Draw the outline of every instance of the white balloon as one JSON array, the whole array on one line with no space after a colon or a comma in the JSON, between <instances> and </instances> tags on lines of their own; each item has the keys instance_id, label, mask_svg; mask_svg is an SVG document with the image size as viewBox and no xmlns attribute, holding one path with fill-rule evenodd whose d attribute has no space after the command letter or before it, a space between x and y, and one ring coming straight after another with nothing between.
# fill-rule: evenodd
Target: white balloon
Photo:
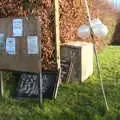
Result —
<instances>
[{"instance_id":1,"label":"white balloon","mask_svg":"<svg viewBox=\"0 0 120 120\"><path fill-rule=\"evenodd\" d=\"M95 35L99 37L103 37L107 35L109 30L108 29L106 25L102 24L97 24L94 26L92 26L92 29Z\"/></svg>"},{"instance_id":2,"label":"white balloon","mask_svg":"<svg viewBox=\"0 0 120 120\"><path fill-rule=\"evenodd\" d=\"M108 32L108 30L107 26L104 25L98 17L97 19L93 19L91 22L91 26L93 31L96 36L101 37L106 36Z\"/></svg>"},{"instance_id":3,"label":"white balloon","mask_svg":"<svg viewBox=\"0 0 120 120\"><path fill-rule=\"evenodd\" d=\"M83 39L85 39L89 37L90 35L90 29L88 25L81 25L77 30L77 36Z\"/></svg>"}]
</instances>

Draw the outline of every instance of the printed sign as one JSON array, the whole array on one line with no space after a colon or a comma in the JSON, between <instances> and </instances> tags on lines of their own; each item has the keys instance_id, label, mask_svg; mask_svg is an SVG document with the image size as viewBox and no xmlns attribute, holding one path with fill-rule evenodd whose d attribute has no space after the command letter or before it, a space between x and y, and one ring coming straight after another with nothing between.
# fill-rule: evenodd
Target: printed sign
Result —
<instances>
[{"instance_id":1,"label":"printed sign","mask_svg":"<svg viewBox=\"0 0 120 120\"><path fill-rule=\"evenodd\" d=\"M13 36L22 36L23 34L23 19L14 19L13 22Z\"/></svg>"},{"instance_id":2,"label":"printed sign","mask_svg":"<svg viewBox=\"0 0 120 120\"><path fill-rule=\"evenodd\" d=\"M6 43L6 52L11 55L12 55L16 54L16 45L15 38L7 38Z\"/></svg>"},{"instance_id":3,"label":"printed sign","mask_svg":"<svg viewBox=\"0 0 120 120\"><path fill-rule=\"evenodd\" d=\"M38 37L36 36L28 36L27 39L28 53L29 54L38 54L39 52L39 48L38 45L39 47L38 42Z\"/></svg>"}]
</instances>

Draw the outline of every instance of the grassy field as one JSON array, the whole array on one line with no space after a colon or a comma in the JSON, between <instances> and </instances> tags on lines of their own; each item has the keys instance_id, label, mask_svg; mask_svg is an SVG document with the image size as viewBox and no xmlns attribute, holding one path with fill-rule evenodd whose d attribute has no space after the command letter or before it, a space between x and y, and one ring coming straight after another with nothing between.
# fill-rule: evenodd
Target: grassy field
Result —
<instances>
[{"instance_id":1,"label":"grassy field","mask_svg":"<svg viewBox=\"0 0 120 120\"><path fill-rule=\"evenodd\" d=\"M0 98L0 120L52 120L120 120L120 46L110 46L106 48L105 49L105 50L99 53L100 58L101 62L103 79L104 83L105 91L107 96L107 100L109 105L110 111L106 111L106 109L100 86L100 82L96 75L97 73L95 69L94 73L95 74L91 76L86 82L82 84L76 83L64 84L60 86L59 93L57 99L58 100L45 100L44 103L44 110L40 110L38 104L38 100L32 99L33 100L27 99L17 100L10 97L5 97L4 99Z\"/></svg>"}]
</instances>

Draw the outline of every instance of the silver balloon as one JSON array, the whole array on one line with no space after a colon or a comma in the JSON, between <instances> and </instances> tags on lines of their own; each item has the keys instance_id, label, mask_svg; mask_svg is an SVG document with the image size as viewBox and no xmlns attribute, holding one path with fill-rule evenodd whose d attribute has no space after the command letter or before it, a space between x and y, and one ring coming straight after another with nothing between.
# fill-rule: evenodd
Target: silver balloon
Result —
<instances>
[{"instance_id":1,"label":"silver balloon","mask_svg":"<svg viewBox=\"0 0 120 120\"><path fill-rule=\"evenodd\" d=\"M93 31L95 35L99 37L103 37L107 35L108 34L108 30L107 26L103 24L99 18L95 19L94 18L91 22L91 26Z\"/></svg>"},{"instance_id":2,"label":"silver balloon","mask_svg":"<svg viewBox=\"0 0 120 120\"><path fill-rule=\"evenodd\" d=\"M108 29L106 25L102 24L98 24L94 26L93 25L92 29L95 35L99 37L103 37L107 35L108 33Z\"/></svg>"},{"instance_id":3,"label":"silver balloon","mask_svg":"<svg viewBox=\"0 0 120 120\"><path fill-rule=\"evenodd\" d=\"M89 37L90 35L90 30L88 25L81 25L77 30L77 36L83 39L85 39Z\"/></svg>"}]
</instances>

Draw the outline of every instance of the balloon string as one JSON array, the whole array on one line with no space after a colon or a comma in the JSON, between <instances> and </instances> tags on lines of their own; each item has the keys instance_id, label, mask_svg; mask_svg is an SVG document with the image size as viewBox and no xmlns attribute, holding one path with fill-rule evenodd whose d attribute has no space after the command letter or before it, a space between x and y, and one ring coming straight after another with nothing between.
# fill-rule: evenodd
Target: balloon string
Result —
<instances>
[{"instance_id":1,"label":"balloon string","mask_svg":"<svg viewBox=\"0 0 120 120\"><path fill-rule=\"evenodd\" d=\"M108 101L107 103L107 101L105 92L103 83L103 79L102 78L100 65L99 60L97 53L95 42L94 38L94 34L92 28L91 21L91 17L88 5L87 0L84 0L87 14L88 15L88 19L90 26L90 31L93 42L94 46L94 51L96 60L96 64L98 71L99 78L101 82L101 86L102 92L104 99L107 111L109 111Z\"/></svg>"}]
</instances>

